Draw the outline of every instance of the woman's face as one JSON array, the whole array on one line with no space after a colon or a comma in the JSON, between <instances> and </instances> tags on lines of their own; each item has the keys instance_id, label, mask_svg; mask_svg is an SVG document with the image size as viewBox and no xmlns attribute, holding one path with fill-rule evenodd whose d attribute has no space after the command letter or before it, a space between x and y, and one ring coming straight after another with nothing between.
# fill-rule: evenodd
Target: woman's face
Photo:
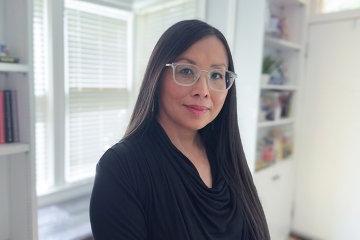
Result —
<instances>
[{"instance_id":1,"label":"woman's face","mask_svg":"<svg viewBox=\"0 0 360 240\"><path fill-rule=\"evenodd\" d=\"M170 125L178 129L199 130L215 119L221 110L227 95L227 91L218 91L210 89L207 83L207 72L201 72L201 76L195 84L191 86L182 86L177 84L173 79L172 67L166 67L163 77L160 91L159 114L159 121L164 124ZM228 58L225 48L220 40L214 36L210 36L202 39L195 43L175 60L175 63L188 63L196 65L199 69L208 71L214 69L228 69Z\"/></svg>"}]
</instances>

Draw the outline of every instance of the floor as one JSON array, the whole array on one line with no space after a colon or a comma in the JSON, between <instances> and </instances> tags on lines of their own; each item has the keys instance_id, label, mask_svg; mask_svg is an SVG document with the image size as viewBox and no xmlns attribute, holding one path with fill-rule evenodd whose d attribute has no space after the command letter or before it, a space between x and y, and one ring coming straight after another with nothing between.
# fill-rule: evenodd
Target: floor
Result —
<instances>
[{"instance_id":1,"label":"floor","mask_svg":"<svg viewBox=\"0 0 360 240\"><path fill-rule=\"evenodd\" d=\"M83 196L83 197L72 200L54 205L43 207L38 210L39 238L39 240L88 240L92 239L91 235L91 231L89 219L89 215L88 208L89 208L90 196Z\"/></svg>"}]
</instances>

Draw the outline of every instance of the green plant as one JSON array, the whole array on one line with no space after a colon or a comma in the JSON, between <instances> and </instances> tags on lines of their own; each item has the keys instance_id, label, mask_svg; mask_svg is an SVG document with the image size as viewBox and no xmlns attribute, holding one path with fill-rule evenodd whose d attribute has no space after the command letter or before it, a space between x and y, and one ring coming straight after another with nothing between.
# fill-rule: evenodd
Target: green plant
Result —
<instances>
[{"instance_id":1,"label":"green plant","mask_svg":"<svg viewBox=\"0 0 360 240\"><path fill-rule=\"evenodd\" d=\"M282 64L282 62L271 57L272 56L267 56L263 59L262 72L264 74L269 74L269 75Z\"/></svg>"}]
</instances>

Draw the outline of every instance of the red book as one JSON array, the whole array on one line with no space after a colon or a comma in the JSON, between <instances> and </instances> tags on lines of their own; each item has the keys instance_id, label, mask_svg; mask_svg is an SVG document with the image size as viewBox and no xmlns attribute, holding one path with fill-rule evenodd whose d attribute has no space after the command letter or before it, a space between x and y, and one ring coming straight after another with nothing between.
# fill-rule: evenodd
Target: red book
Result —
<instances>
[{"instance_id":1,"label":"red book","mask_svg":"<svg viewBox=\"0 0 360 240\"><path fill-rule=\"evenodd\" d=\"M5 123L4 106L4 94L3 90L0 90L0 144L5 143Z\"/></svg>"}]
</instances>

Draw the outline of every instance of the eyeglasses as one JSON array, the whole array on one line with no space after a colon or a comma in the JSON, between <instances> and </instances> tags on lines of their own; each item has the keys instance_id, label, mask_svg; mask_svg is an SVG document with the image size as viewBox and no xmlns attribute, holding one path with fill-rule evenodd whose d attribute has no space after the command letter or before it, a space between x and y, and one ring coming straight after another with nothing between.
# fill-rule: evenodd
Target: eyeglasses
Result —
<instances>
[{"instance_id":1,"label":"eyeglasses","mask_svg":"<svg viewBox=\"0 0 360 240\"><path fill-rule=\"evenodd\" d=\"M209 71L205 70L200 70L196 65L185 63L171 63L164 65L168 67L172 67L173 71L173 78L175 82L179 85L184 86L192 86L197 82L200 77L202 71L207 72L207 78L208 86L212 89L218 91L225 91L229 89L232 85L237 75L233 72L222 69L214 69Z\"/></svg>"}]
</instances>

